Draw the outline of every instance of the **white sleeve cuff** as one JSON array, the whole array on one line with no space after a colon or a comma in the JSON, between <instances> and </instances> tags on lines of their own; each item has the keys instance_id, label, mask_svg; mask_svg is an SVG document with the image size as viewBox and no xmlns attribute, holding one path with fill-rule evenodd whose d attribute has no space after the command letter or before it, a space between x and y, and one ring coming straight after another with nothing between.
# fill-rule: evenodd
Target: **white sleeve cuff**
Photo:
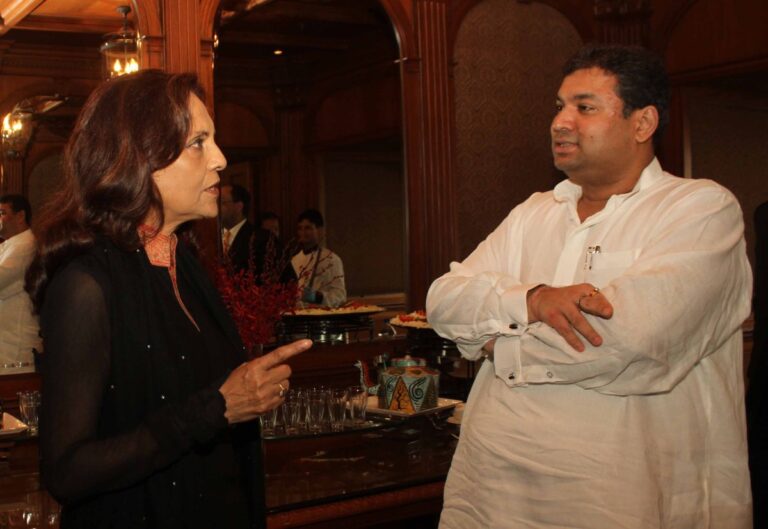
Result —
<instances>
[{"instance_id":1,"label":"white sleeve cuff","mask_svg":"<svg viewBox=\"0 0 768 529\"><path fill-rule=\"evenodd\" d=\"M541 284L539 283L532 284L516 285L505 289L501 296L501 304L504 311L510 318L512 322L516 322L522 327L528 326L527 297L528 291Z\"/></svg>"},{"instance_id":2,"label":"white sleeve cuff","mask_svg":"<svg viewBox=\"0 0 768 529\"><path fill-rule=\"evenodd\" d=\"M503 380L508 386L512 387L525 385L525 381L523 375L520 354L520 345L521 339L518 335L514 337L498 337L495 343L493 358L494 367L496 376Z\"/></svg>"}]
</instances>

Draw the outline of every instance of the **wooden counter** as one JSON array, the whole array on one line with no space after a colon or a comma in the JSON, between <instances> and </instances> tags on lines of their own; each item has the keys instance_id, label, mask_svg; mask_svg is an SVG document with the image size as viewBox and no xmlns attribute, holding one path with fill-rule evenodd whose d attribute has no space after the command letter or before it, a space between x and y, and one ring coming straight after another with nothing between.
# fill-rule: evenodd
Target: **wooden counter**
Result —
<instances>
[{"instance_id":1,"label":"wooden counter","mask_svg":"<svg viewBox=\"0 0 768 529\"><path fill-rule=\"evenodd\" d=\"M382 529L396 524L399 529L427 529L435 526L441 507L444 481L456 443L457 427L445 423L443 419L421 417L385 424L381 427L351 432L264 441L268 517L268 529L327 529L343 527L347 529ZM41 487L39 478L37 439L19 435L15 440L0 441L0 492L0 527L37 527L58 528L59 506Z\"/></svg>"},{"instance_id":2,"label":"wooden counter","mask_svg":"<svg viewBox=\"0 0 768 529\"><path fill-rule=\"evenodd\" d=\"M458 428L445 423L445 412L441 415L388 422L380 427L350 432L263 441L269 529L326 529L386 528L395 523L399 529L425 529L435 527L442 503L443 484L455 446ZM14 438L0 438L0 527L58 527L59 506L39 485L37 438L21 435ZM341 387L359 384L359 372L354 364L358 359L373 365L377 356L385 354L392 358L407 353L407 343L401 336L337 345L316 344L308 351L291 359L292 375L291 382L294 387L322 385ZM39 388L39 376L31 374L5 378L5 392L0 397L13 408L16 390Z\"/></svg>"}]
</instances>

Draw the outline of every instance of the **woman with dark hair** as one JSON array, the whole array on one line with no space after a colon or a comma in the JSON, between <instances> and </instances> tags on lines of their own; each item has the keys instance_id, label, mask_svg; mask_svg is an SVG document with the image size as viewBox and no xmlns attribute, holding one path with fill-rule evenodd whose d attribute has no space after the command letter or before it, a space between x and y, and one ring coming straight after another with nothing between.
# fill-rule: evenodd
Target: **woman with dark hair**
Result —
<instances>
[{"instance_id":1,"label":"woman with dark hair","mask_svg":"<svg viewBox=\"0 0 768 529\"><path fill-rule=\"evenodd\" d=\"M176 235L187 221L217 215L218 173L227 163L214 140L214 126L203 103L203 94L193 75L172 75L157 71L147 71L106 82L91 95L81 114L65 152L65 184L41 215L35 232L38 244L36 257L27 273L27 288L39 313L46 354L43 367L43 401L40 432L43 482L62 505L61 527L158 527L243 528L258 525L264 514L247 492L248 440L237 423L245 423L281 404L291 370L283 361L309 347L309 340L294 343L246 364L236 328L187 243Z\"/></svg>"}]
</instances>

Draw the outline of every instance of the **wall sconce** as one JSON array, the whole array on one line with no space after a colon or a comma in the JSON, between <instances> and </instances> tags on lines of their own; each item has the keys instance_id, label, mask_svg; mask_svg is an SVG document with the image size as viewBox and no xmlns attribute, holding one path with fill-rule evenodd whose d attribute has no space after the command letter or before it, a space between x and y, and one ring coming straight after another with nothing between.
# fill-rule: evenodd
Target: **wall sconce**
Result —
<instances>
[{"instance_id":1,"label":"wall sconce","mask_svg":"<svg viewBox=\"0 0 768 529\"><path fill-rule=\"evenodd\" d=\"M23 158L32 135L32 119L33 113L26 110L15 109L4 116L2 123L2 153L6 158L17 159Z\"/></svg>"},{"instance_id":2,"label":"wall sconce","mask_svg":"<svg viewBox=\"0 0 768 529\"><path fill-rule=\"evenodd\" d=\"M140 40L130 25L127 17L132 9L127 5L118 7L117 11L123 15L123 25L121 30L115 33L111 33L104 36L105 40L99 49L103 56L103 62L104 78L109 79L140 70L139 55L139 48Z\"/></svg>"}]
</instances>

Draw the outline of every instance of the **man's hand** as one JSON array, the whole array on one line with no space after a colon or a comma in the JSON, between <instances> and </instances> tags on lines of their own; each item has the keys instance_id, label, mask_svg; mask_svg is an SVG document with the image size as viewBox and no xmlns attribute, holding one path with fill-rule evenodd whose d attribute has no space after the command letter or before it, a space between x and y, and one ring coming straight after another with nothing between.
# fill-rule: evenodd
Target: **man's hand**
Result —
<instances>
[{"instance_id":1,"label":"man's hand","mask_svg":"<svg viewBox=\"0 0 768 529\"><path fill-rule=\"evenodd\" d=\"M579 352L584 351L584 346L577 333L584 337L594 346L602 345L602 338L589 323L582 313L590 314L609 320L613 314L613 307L604 295L592 285L585 283L561 288L543 286L530 290L527 301L528 317L529 323L540 321L550 326L564 338L566 342Z\"/></svg>"}]
</instances>

